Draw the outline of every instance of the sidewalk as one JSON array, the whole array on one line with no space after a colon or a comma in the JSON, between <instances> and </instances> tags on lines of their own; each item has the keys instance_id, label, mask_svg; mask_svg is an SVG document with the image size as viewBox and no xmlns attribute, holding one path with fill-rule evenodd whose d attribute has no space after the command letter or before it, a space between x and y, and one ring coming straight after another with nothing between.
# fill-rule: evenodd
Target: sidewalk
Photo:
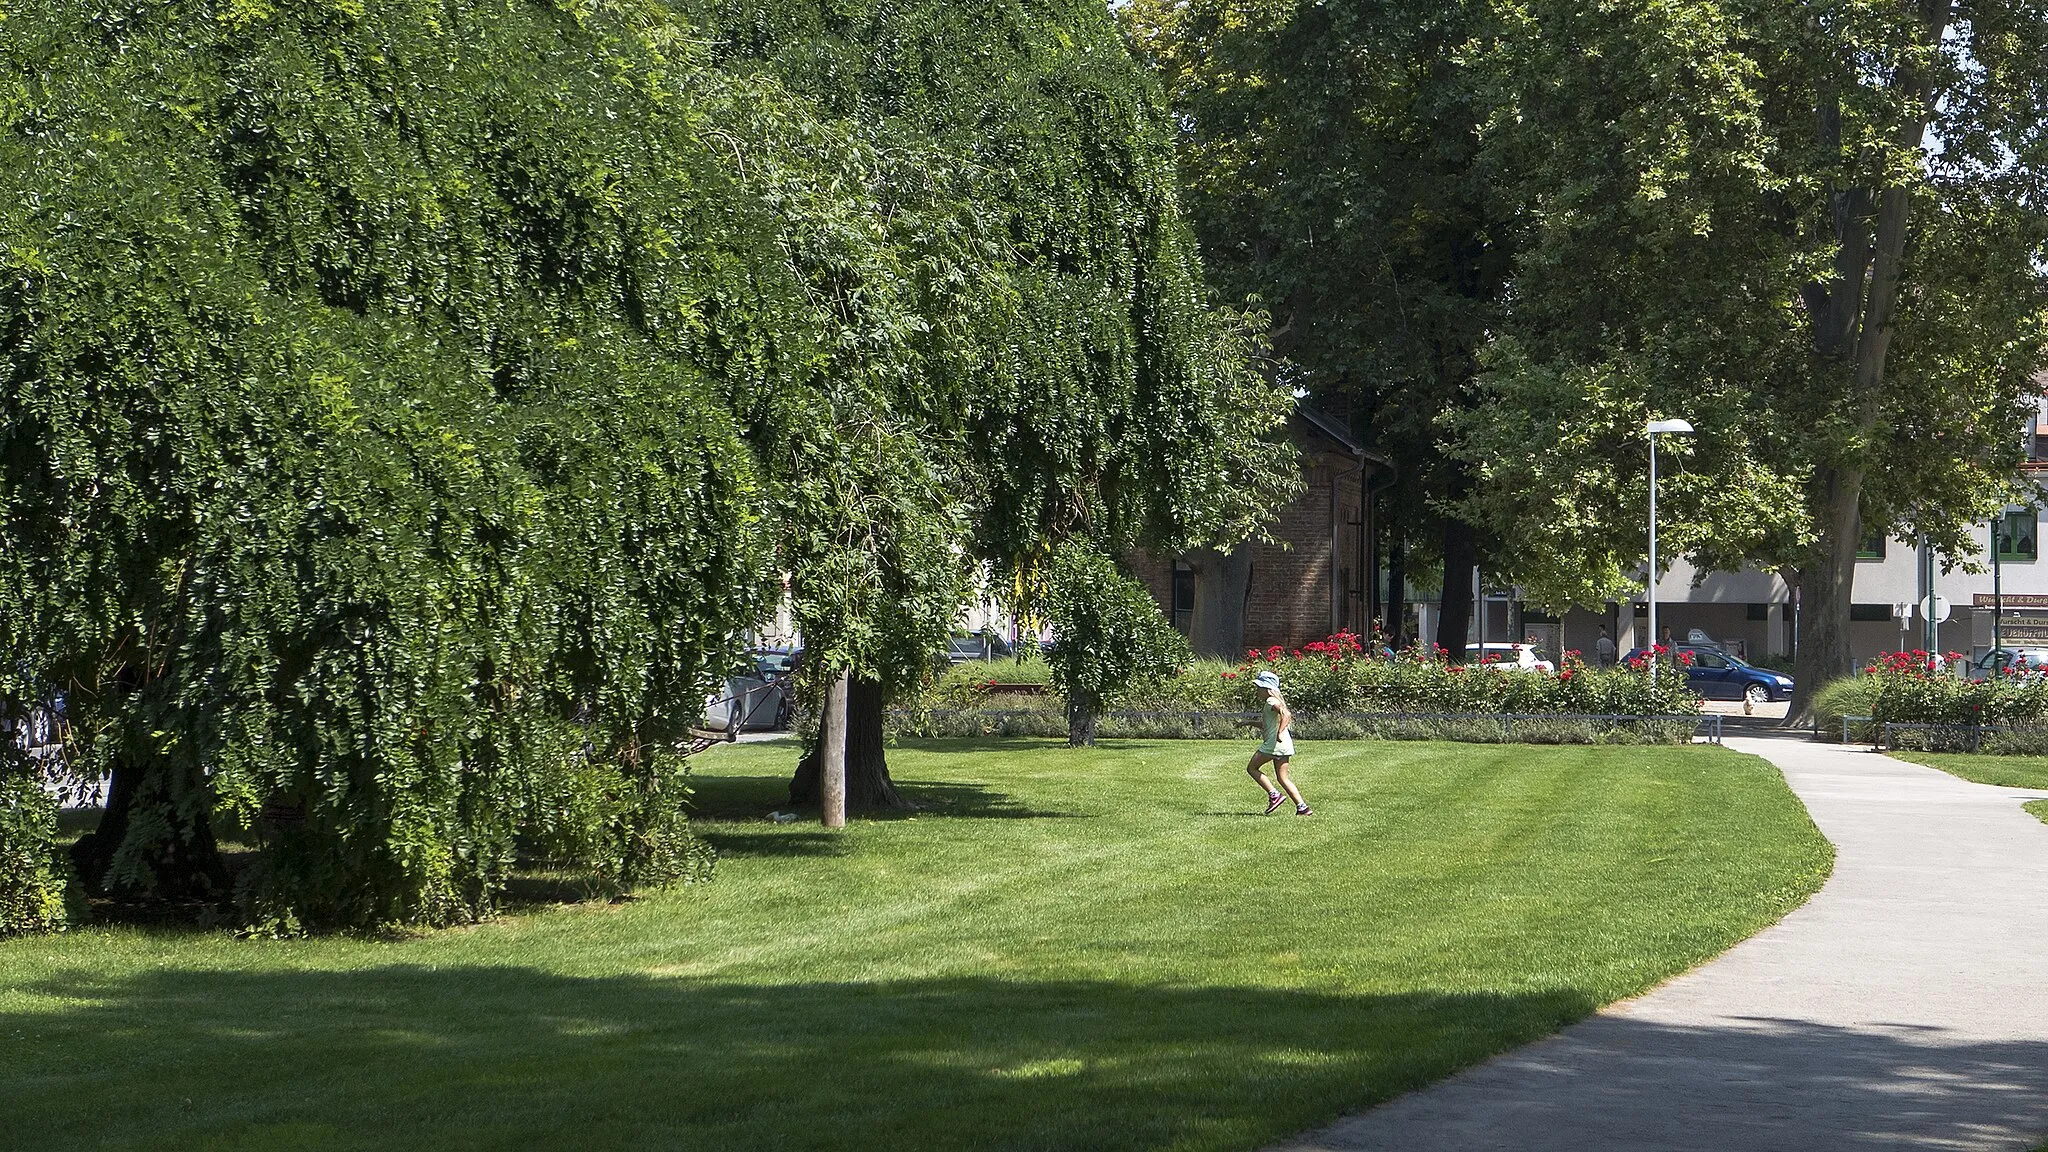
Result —
<instances>
[{"instance_id":1,"label":"sidewalk","mask_svg":"<svg viewBox=\"0 0 2048 1152\"><path fill-rule=\"evenodd\" d=\"M2030 1149L2048 1133L2048 828L2020 808L2041 792L1980 786L1876 754L1790 739L1730 738L1728 746L1775 762L1839 852L1834 873L1820 893L1781 922L1697 970L1535 1044L1283 1146L1286 1150L1643 1150Z\"/></svg>"}]
</instances>

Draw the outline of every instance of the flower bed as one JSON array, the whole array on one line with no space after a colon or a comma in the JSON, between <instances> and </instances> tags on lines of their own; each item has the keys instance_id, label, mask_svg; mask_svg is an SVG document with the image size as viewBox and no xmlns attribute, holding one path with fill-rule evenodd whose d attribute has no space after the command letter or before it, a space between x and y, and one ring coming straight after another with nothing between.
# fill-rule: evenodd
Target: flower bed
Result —
<instances>
[{"instance_id":1,"label":"flower bed","mask_svg":"<svg viewBox=\"0 0 2048 1152\"><path fill-rule=\"evenodd\" d=\"M1670 743L1689 739L1702 704L1676 666L1668 666L1656 677L1644 662L1608 669L1590 667L1570 651L1556 672L1522 670L1487 661L1464 667L1447 662L1441 650L1415 648L1392 656L1370 653L1356 635L1341 633L1292 651L1278 647L1251 651L1237 664L1203 659L1126 693L1119 709L1103 714L1101 735L1165 738L1238 738L1246 734L1238 716L1255 713L1259 701L1251 680L1261 670L1277 672L1304 739L1380 738L1559 743L1629 742ZM933 685L895 714L891 726L904 735L1064 735L1064 702L1057 696L991 695L994 685L953 680Z\"/></svg>"},{"instance_id":2,"label":"flower bed","mask_svg":"<svg viewBox=\"0 0 2048 1152\"><path fill-rule=\"evenodd\" d=\"M1866 667L1858 680L1866 686L1874 725L1925 725L1929 728L1894 731L1893 742L1903 746L1943 747L1960 739L1974 750L2035 754L2048 747L2048 673L2020 666L1983 681L1964 681L1950 670L1964 658L1958 652L1941 656L1922 650L1885 653ZM1997 730L1987 735L1980 733L1985 727Z\"/></svg>"}]
</instances>

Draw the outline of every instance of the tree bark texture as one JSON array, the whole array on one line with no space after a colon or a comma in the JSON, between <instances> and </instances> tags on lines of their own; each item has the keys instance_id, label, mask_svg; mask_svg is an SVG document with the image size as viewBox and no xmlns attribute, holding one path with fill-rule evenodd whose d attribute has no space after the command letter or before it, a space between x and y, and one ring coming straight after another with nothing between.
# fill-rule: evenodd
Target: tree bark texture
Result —
<instances>
[{"instance_id":1,"label":"tree bark texture","mask_svg":"<svg viewBox=\"0 0 2048 1152\"><path fill-rule=\"evenodd\" d=\"M849 681L847 695L846 754L846 795L848 811L900 810L912 807L895 788L887 767L884 722L887 702L880 682L856 677ZM794 807L821 803L822 731L800 760L790 785L790 802Z\"/></svg>"},{"instance_id":2,"label":"tree bark texture","mask_svg":"<svg viewBox=\"0 0 2048 1152\"><path fill-rule=\"evenodd\" d=\"M1463 662L1473 610L1472 577L1477 564L1477 544L1474 529L1468 524L1453 517L1444 520L1443 556L1444 560L1440 618L1435 643L1444 649L1453 662Z\"/></svg>"},{"instance_id":3,"label":"tree bark texture","mask_svg":"<svg viewBox=\"0 0 2048 1152\"><path fill-rule=\"evenodd\" d=\"M1099 715L1098 711L1099 705L1071 698L1068 703L1069 743L1071 747L1086 747L1095 745Z\"/></svg>"},{"instance_id":4,"label":"tree bark texture","mask_svg":"<svg viewBox=\"0 0 2048 1152\"><path fill-rule=\"evenodd\" d=\"M1390 527L1387 603L1382 628L1389 642L1398 648L1406 641L1416 639L1406 633L1407 596L1406 591L1406 553L1405 540L1396 527Z\"/></svg>"},{"instance_id":5,"label":"tree bark texture","mask_svg":"<svg viewBox=\"0 0 2048 1152\"><path fill-rule=\"evenodd\" d=\"M1788 724L1804 724L1812 719L1812 695L1829 681L1854 674L1849 631L1857 548L1861 533L1859 507L1863 475L1858 471L1832 470L1815 482L1823 486L1822 523L1811 563L1800 571L1800 619L1794 674L1794 696L1787 718Z\"/></svg>"}]
</instances>

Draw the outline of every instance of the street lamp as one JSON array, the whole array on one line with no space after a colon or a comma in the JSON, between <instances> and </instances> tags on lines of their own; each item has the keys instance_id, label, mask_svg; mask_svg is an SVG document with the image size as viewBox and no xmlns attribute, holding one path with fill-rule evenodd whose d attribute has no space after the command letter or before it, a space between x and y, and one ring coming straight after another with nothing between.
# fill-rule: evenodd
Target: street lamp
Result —
<instances>
[{"instance_id":1,"label":"street lamp","mask_svg":"<svg viewBox=\"0 0 2048 1152\"><path fill-rule=\"evenodd\" d=\"M1655 586L1658 577L1657 558L1657 437L1659 433L1682 434L1694 434L1694 427L1684 419L1650 420L1646 424L1646 435L1649 445L1649 568L1646 580L1649 638L1646 648L1652 649L1651 674L1653 681L1656 677L1658 661L1654 649L1658 641L1657 607Z\"/></svg>"}]
</instances>

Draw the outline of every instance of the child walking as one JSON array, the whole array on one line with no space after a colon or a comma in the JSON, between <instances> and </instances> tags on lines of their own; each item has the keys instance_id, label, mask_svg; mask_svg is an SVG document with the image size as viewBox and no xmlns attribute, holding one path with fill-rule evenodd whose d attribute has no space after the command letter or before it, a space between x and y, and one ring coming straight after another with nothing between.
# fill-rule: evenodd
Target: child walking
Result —
<instances>
[{"instance_id":1,"label":"child walking","mask_svg":"<svg viewBox=\"0 0 2048 1152\"><path fill-rule=\"evenodd\" d=\"M1264 739L1247 764L1247 772L1267 793L1269 801L1264 813L1271 815L1289 798L1293 800L1297 817L1312 815L1311 809L1292 780L1289 769L1294 750L1291 735L1292 716L1279 689L1279 674L1269 669L1258 673L1253 682L1264 698L1264 718L1253 726L1263 726ZM1285 790L1285 797L1261 768L1268 763L1273 763L1280 788Z\"/></svg>"}]
</instances>

